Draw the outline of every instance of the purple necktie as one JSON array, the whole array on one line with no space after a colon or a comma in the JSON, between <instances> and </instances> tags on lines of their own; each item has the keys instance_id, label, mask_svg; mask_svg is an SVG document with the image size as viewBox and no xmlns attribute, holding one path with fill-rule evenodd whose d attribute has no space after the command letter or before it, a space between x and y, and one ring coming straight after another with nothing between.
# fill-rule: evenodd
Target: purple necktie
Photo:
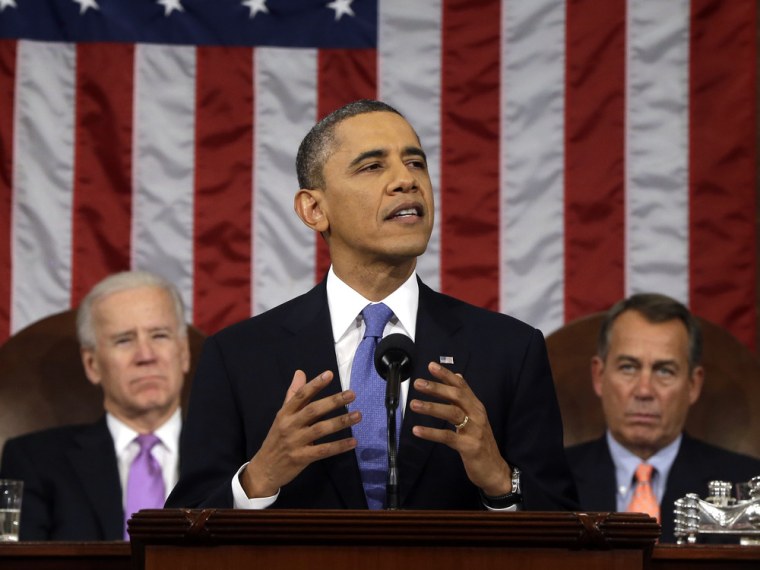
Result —
<instances>
[{"instance_id":1,"label":"purple necktie","mask_svg":"<svg viewBox=\"0 0 760 570\"><path fill-rule=\"evenodd\" d=\"M358 410L362 413L362 421L351 429L358 442L356 452L363 484L369 508L373 510L381 509L385 506L388 462L387 457L387 416L385 406L385 397L386 383L378 374L374 365L375 348L382 337L384 329L393 314L389 307L381 303L367 305L362 311L365 327L364 336L356 351L352 365L350 387L356 394L356 400L348 406L351 411ZM399 431L401 415L400 410L397 414L397 435Z\"/></svg>"},{"instance_id":2,"label":"purple necktie","mask_svg":"<svg viewBox=\"0 0 760 570\"><path fill-rule=\"evenodd\" d=\"M130 467L127 483L124 536L126 540L130 540L126 527L126 521L135 513L142 509L163 508L165 500L165 487L161 467L151 453L152 448L161 441L155 434L143 434L134 438L140 448Z\"/></svg>"}]
</instances>

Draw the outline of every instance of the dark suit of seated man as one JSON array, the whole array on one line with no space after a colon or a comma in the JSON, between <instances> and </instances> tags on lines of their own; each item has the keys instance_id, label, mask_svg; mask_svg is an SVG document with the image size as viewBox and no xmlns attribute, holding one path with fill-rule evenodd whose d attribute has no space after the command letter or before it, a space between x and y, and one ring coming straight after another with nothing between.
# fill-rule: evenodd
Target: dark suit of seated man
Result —
<instances>
[{"instance_id":1,"label":"dark suit of seated man","mask_svg":"<svg viewBox=\"0 0 760 570\"><path fill-rule=\"evenodd\" d=\"M147 272L123 272L108 277L95 286L82 302L76 317L83 363L88 379L103 389L105 416L95 424L67 426L32 433L8 440L4 447L0 471L2 477L24 480L20 531L20 540L65 540L69 541L120 540L125 538L125 521L132 514L124 508L159 508L177 479L181 422L179 406L181 390L190 362L183 304L177 288L161 278ZM152 433L159 439L148 452L153 459L147 458L155 469L157 504L142 504L127 492L130 487L130 466L141 446L135 441L136 435Z\"/></svg>"},{"instance_id":2,"label":"dark suit of seated man","mask_svg":"<svg viewBox=\"0 0 760 570\"><path fill-rule=\"evenodd\" d=\"M417 342L411 380L402 382L399 415L403 415L398 456L400 509L572 509L577 501L563 450L561 421L543 337L538 330L505 315L483 310L431 290L418 280L415 270L417 257L425 251L433 225L434 203L427 161L416 132L398 111L379 101L356 101L328 115L307 134L298 150L297 167L300 189L295 196L294 208L302 221L326 240L333 264L325 280L309 292L267 312L223 330L206 341L198 365L181 446L183 460L179 482L167 502L167 507L312 508L359 509L387 507L385 449L382 420L368 433L371 410L383 406L382 396L370 403L357 404L378 386L384 392L383 380L355 376L367 389L356 385L351 371L364 340L401 332ZM378 334L367 335L365 311L382 303L392 312Z\"/></svg>"},{"instance_id":3,"label":"dark suit of seated man","mask_svg":"<svg viewBox=\"0 0 760 570\"><path fill-rule=\"evenodd\" d=\"M713 446L691 437L683 431L689 408L699 398L705 375L704 368L700 366L702 339L698 323L685 306L666 296L655 294L638 294L617 303L608 311L599 334L597 354L590 363L594 390L601 399L608 430L602 438L570 447L566 450L578 489L581 508L588 511L611 511L642 510L641 505L629 508L635 495L645 492L646 484L636 483L635 473L639 465L652 466L650 488L654 493L655 509L649 513L659 518L662 526L661 542L675 542L673 502L691 492L706 497L710 480L742 482L760 474L760 460Z\"/></svg>"}]
</instances>

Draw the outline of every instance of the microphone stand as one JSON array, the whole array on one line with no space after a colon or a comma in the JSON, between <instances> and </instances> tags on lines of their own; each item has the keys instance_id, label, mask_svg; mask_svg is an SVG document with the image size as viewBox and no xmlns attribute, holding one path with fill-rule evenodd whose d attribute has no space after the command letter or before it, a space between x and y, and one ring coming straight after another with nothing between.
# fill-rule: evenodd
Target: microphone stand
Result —
<instances>
[{"instance_id":1,"label":"microphone stand","mask_svg":"<svg viewBox=\"0 0 760 570\"><path fill-rule=\"evenodd\" d=\"M414 343L408 336L398 333L387 335L381 340L376 349L374 361L377 372L386 382L385 404L387 415L387 429L388 477L386 487L387 509L396 511L399 507L397 451L398 443L396 417L399 400L400 385L402 378L410 377L412 370L412 355L415 351Z\"/></svg>"},{"instance_id":2,"label":"microphone stand","mask_svg":"<svg viewBox=\"0 0 760 570\"><path fill-rule=\"evenodd\" d=\"M387 378L385 404L387 415L387 434L388 438L387 442L388 456L388 479L386 487L387 501L388 499L387 510L397 510L399 501L398 492L397 440L396 427L396 414L399 402L400 370L401 366L401 362L393 360L390 364Z\"/></svg>"}]
</instances>

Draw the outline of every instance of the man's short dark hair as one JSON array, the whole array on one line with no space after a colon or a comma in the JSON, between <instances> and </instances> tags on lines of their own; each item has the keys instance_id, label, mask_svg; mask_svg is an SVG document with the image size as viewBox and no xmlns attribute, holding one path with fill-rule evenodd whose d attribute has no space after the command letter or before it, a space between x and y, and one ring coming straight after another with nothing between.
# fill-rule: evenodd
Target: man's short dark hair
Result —
<instances>
[{"instance_id":1,"label":"man's short dark hair","mask_svg":"<svg viewBox=\"0 0 760 570\"><path fill-rule=\"evenodd\" d=\"M302 141L297 152L296 165L299 187L305 189L321 188L324 186L323 169L325 163L329 157L335 140L335 128L344 120L359 115L374 112L391 112L403 117L400 112L386 103L376 100L362 99L350 103L330 113L316 124L307 134Z\"/></svg>"},{"instance_id":2,"label":"man's short dark hair","mask_svg":"<svg viewBox=\"0 0 760 570\"><path fill-rule=\"evenodd\" d=\"M614 321L623 313L630 310L635 311L644 317L649 323L661 323L677 319L683 323L687 330L688 342L688 358L689 372L693 371L695 367L701 363L702 353L702 336L699 323L686 306L672 298L665 295L654 293L638 293L618 302L609 309L606 314L599 332L597 347L597 355L605 362L609 351L611 332Z\"/></svg>"}]
</instances>

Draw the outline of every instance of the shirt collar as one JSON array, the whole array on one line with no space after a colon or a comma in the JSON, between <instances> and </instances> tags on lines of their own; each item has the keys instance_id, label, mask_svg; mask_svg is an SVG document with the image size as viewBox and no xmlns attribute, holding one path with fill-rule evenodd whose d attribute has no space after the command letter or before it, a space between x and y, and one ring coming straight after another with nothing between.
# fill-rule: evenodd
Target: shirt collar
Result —
<instances>
[{"instance_id":1,"label":"shirt collar","mask_svg":"<svg viewBox=\"0 0 760 570\"><path fill-rule=\"evenodd\" d=\"M359 314L364 307L371 302L349 286L336 275L331 265L328 273L326 285L328 302L330 312L333 338L336 342L345 335L349 328L353 326ZM416 276L416 272L412 272L409 278L397 289L381 301L393 311L395 318L411 339L414 340L416 331L416 318L419 299L419 287Z\"/></svg>"},{"instance_id":2,"label":"shirt collar","mask_svg":"<svg viewBox=\"0 0 760 570\"><path fill-rule=\"evenodd\" d=\"M113 439L117 456L120 456L139 434L133 429L110 413L106 413L106 422ZM167 448L171 453L178 453L178 445L181 428L181 410L178 408L167 422L154 431L155 435L160 439L161 444Z\"/></svg>"},{"instance_id":3,"label":"shirt collar","mask_svg":"<svg viewBox=\"0 0 760 570\"><path fill-rule=\"evenodd\" d=\"M616 441L609 431L607 431L606 438L616 470L616 477L618 484L627 487L632 483L636 469L643 460ZM652 465L661 481L667 481L668 475L680 447L683 435L679 434L675 440L648 458L645 462Z\"/></svg>"}]
</instances>

